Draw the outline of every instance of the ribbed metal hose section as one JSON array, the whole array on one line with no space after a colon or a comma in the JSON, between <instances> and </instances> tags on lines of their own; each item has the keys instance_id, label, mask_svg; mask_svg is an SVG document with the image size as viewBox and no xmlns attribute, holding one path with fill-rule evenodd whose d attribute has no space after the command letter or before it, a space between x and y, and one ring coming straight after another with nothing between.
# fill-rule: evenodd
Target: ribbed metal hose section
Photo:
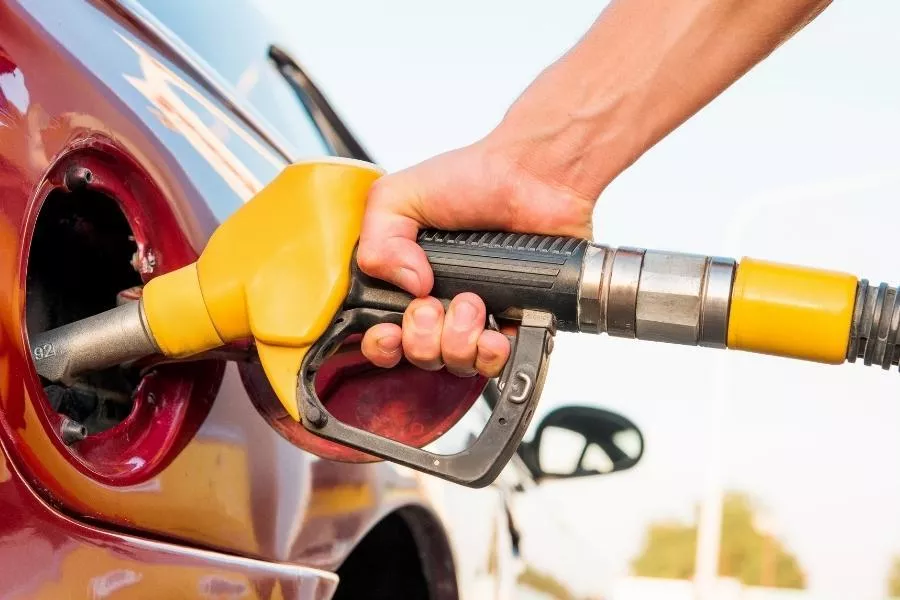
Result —
<instances>
[{"instance_id":1,"label":"ribbed metal hose section","mask_svg":"<svg viewBox=\"0 0 900 600\"><path fill-rule=\"evenodd\" d=\"M861 358L866 366L879 365L885 370L889 370L891 366L900 364L900 287L890 287L884 282L877 286L872 285L866 280L861 280L858 286L847 356L848 362L855 362Z\"/></svg>"}]
</instances>

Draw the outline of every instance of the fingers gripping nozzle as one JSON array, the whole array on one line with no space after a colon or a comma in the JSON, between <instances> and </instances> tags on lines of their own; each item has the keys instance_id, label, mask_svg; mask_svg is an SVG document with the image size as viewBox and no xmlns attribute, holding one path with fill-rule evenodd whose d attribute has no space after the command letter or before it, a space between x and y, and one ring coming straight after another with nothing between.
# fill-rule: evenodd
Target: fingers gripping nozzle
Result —
<instances>
[{"instance_id":1,"label":"fingers gripping nozzle","mask_svg":"<svg viewBox=\"0 0 900 600\"><path fill-rule=\"evenodd\" d=\"M402 313L366 308L353 308L342 313L331 328L304 358L298 390L299 401L304 417L302 424L308 430L322 437L385 459L470 487L483 487L493 482L517 449L529 425L543 388L555 332L555 318L547 312L527 310L523 311L508 363L499 383L500 397L484 429L469 447L452 455L439 454L405 444L347 424L332 416L317 395L314 383L315 374L334 346L351 334L361 332L380 322L400 323Z\"/></svg>"}]
</instances>

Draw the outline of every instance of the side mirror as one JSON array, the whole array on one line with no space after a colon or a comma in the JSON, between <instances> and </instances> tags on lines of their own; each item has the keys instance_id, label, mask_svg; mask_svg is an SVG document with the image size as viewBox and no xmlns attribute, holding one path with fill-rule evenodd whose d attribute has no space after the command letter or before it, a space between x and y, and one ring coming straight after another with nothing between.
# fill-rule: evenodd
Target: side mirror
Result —
<instances>
[{"instance_id":1,"label":"side mirror","mask_svg":"<svg viewBox=\"0 0 900 600\"><path fill-rule=\"evenodd\" d=\"M520 455L537 481L600 475L629 469L638 463L643 454L644 442L641 432L633 422L619 414L598 408L582 406L565 406L548 413L540 423L532 440L520 445Z\"/></svg>"}]
</instances>

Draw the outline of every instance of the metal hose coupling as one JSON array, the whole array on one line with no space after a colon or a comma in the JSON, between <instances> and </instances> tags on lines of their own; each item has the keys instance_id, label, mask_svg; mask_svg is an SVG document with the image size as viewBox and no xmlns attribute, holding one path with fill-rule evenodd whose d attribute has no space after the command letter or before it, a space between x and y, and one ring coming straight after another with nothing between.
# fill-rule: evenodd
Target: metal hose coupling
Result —
<instances>
[{"instance_id":1,"label":"metal hose coupling","mask_svg":"<svg viewBox=\"0 0 900 600\"><path fill-rule=\"evenodd\" d=\"M733 349L833 364L859 361L888 370L900 363L900 288L883 283L877 286L849 274L745 258L739 263L733 259L627 247L617 248L591 244L585 250L578 290L578 329L583 332L678 344Z\"/></svg>"},{"instance_id":2,"label":"metal hose coupling","mask_svg":"<svg viewBox=\"0 0 900 600\"><path fill-rule=\"evenodd\" d=\"M578 316L580 331L622 337L678 344L720 348L727 346L730 303L737 261L726 258L627 247L615 248L591 244L586 250L580 282Z\"/></svg>"},{"instance_id":3,"label":"metal hose coupling","mask_svg":"<svg viewBox=\"0 0 900 600\"><path fill-rule=\"evenodd\" d=\"M847 358L848 362L855 362L861 358L866 366L878 365L888 371L892 365L900 365L900 287L890 287L886 282L876 286L863 279L858 284L848 347Z\"/></svg>"}]
</instances>

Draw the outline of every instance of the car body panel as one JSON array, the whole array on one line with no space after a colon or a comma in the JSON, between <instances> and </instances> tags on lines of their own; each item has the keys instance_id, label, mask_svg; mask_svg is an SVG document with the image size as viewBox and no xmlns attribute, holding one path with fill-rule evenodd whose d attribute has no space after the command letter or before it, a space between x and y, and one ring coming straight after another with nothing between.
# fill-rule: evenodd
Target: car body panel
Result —
<instances>
[{"instance_id":1,"label":"car body panel","mask_svg":"<svg viewBox=\"0 0 900 600\"><path fill-rule=\"evenodd\" d=\"M70 511L128 528L271 560L303 562L334 569L355 541L385 512L421 498L414 476L398 477L392 465L357 466L323 462L287 443L262 420L249 400L234 366L229 364L216 402L196 436L161 474L138 485L115 487L99 483L72 464L39 417L40 387L24 349L23 316L24 259L35 214L34 192L56 157L99 136L139 162L162 192L182 234L197 250L219 222L275 175L286 162L207 93L141 40L136 32L97 5L40 1L0 6L4 61L2 142L4 147L2 224L5 234L1 286L13 291L11 303L3 305L4 337L0 369L5 375L0 386L4 440L32 484ZM320 543L325 514L306 511L305 506L332 506L323 500L346 484L367 490L368 505L332 510L329 543Z\"/></svg>"},{"instance_id":2,"label":"car body panel","mask_svg":"<svg viewBox=\"0 0 900 600\"><path fill-rule=\"evenodd\" d=\"M2 598L28 598L54 600L61 598L121 598L176 597L188 599L241 598L327 599L332 595L338 579L333 574L301 566L254 560L194 549L105 531L75 521L60 514L41 501L24 482L13 466L0 453L0 562L0 577Z\"/></svg>"},{"instance_id":3,"label":"car body panel","mask_svg":"<svg viewBox=\"0 0 900 600\"><path fill-rule=\"evenodd\" d=\"M0 289L10 290L0 308L0 438L7 462L0 453L0 500L17 522L0 524L18 544L34 545L42 558L15 573L0 570L0 582L42 582L38 597L81 588L89 578L108 576L107 584L162 581L156 562L184 566L185 585L191 588L220 572L256 589L280 589L281 597L328 598L333 590L333 572L374 525L397 510L421 521L431 539L422 542L423 560L453 564L459 596L468 599L520 597L514 587L523 562L512 541L510 504L529 479L527 469L514 459L495 484L480 490L465 488L388 463L348 464L319 459L285 441L258 413L235 364L224 366L213 403L199 426L158 473L137 483L107 482L73 458L52 431L42 390L26 350L24 323L26 255L47 174L71 152L88 147L132 160L161 201L129 216L144 253L166 247L144 279L192 261L216 226L276 175L289 161L329 153L301 105L263 54L268 37L292 51L297 47L241 1L218 13L210 3L0 0ZM442 452L452 451L482 429L485 404L479 406L434 446ZM77 565L78 577L46 572L41 563ZM224 44L212 31L247 38ZM179 24L186 41L167 28L166 24ZM192 25L202 21L199 38L188 33ZM13 548L0 540L0 552Z\"/></svg>"}]
</instances>

